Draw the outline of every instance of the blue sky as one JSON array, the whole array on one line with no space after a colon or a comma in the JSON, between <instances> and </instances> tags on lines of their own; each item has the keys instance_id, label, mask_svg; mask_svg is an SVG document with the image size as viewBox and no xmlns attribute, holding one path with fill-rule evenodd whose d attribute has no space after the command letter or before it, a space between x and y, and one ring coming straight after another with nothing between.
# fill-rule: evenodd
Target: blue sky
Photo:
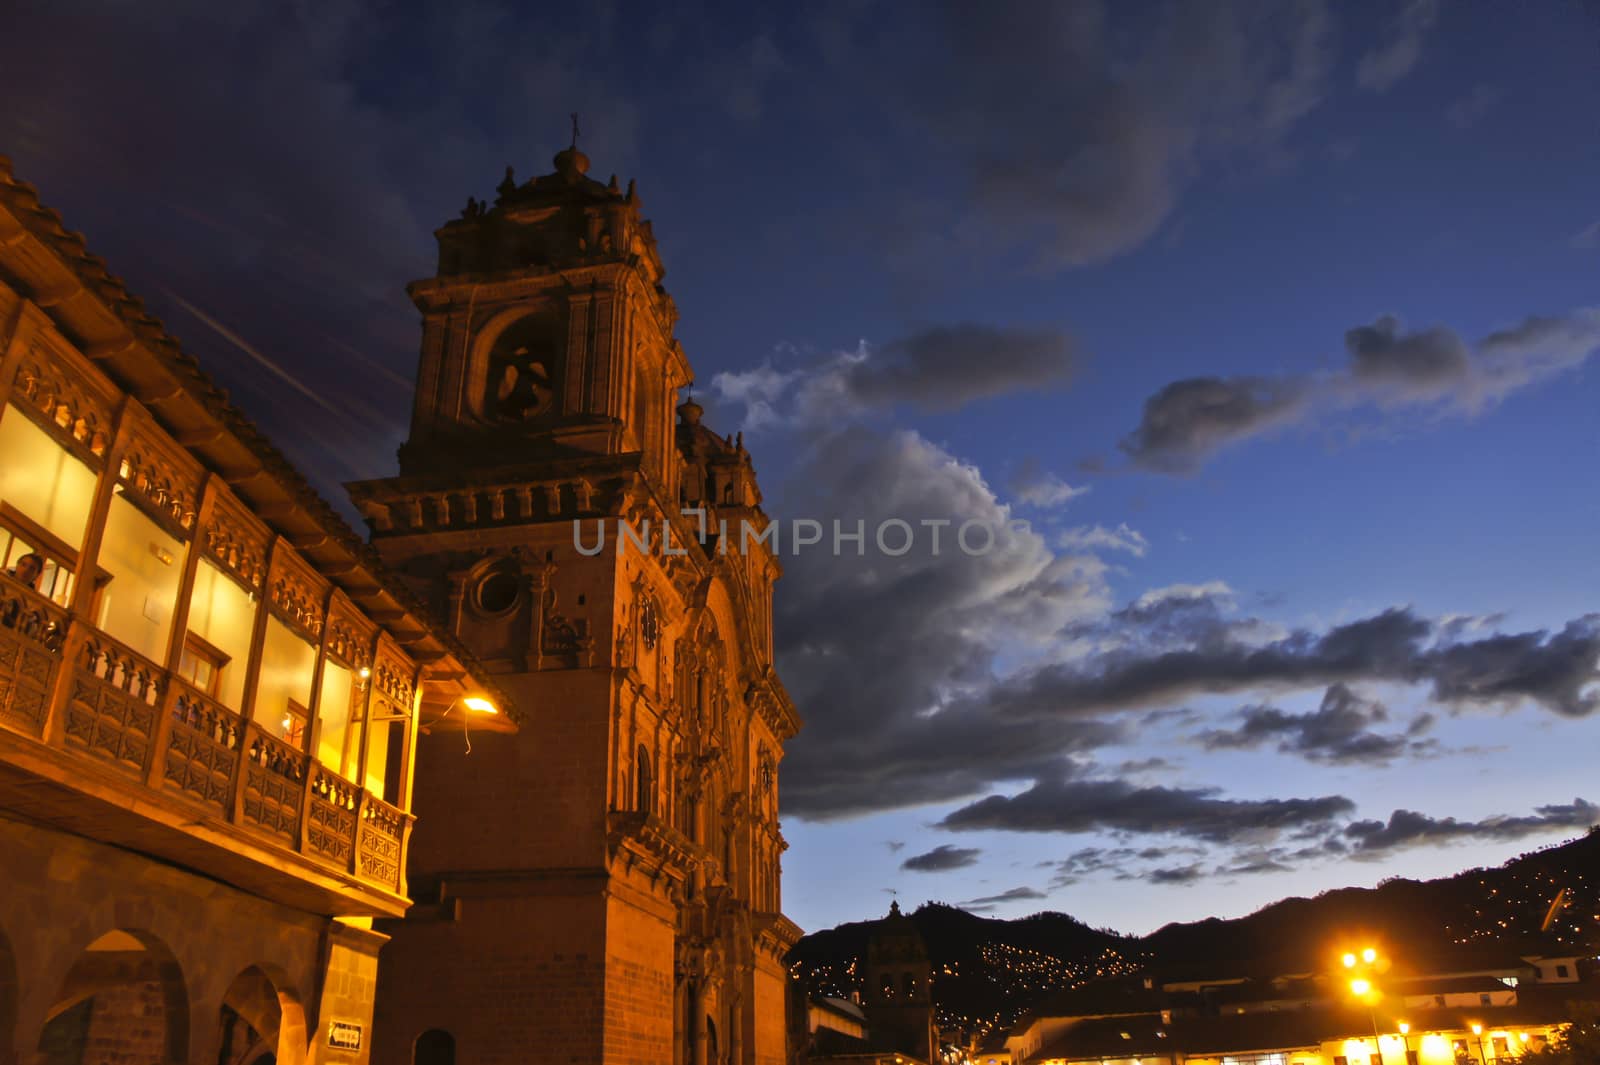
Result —
<instances>
[{"instance_id":1,"label":"blue sky","mask_svg":"<svg viewBox=\"0 0 1600 1065\"><path fill-rule=\"evenodd\" d=\"M1592 823L1596 652L1597 392L1592 356L1600 337L1600 10L1591 4L1241 2L1206 5L883 5L591 7L550 17L505 4L174 7L160 22L127 5L29 4L0 49L0 149L332 497L341 481L385 473L405 429L418 329L402 285L431 271L431 229L495 186L508 162L525 178L546 169L576 109L595 174L637 178L683 318L678 329L717 427L746 430L773 514L793 518L1028 518L1034 530L983 559L797 556L779 590L780 666L810 723L785 764L786 908L812 929L932 897L1012 916L1047 907L1132 931L1330 887L1494 862Z\"/></svg>"}]
</instances>

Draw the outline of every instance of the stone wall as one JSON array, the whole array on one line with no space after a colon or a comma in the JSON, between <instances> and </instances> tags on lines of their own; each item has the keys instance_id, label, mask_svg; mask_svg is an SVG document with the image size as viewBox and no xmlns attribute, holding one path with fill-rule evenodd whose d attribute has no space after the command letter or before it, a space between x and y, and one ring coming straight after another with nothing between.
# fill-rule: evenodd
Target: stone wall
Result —
<instances>
[{"instance_id":1,"label":"stone wall","mask_svg":"<svg viewBox=\"0 0 1600 1065\"><path fill-rule=\"evenodd\" d=\"M341 985L357 1000L364 994L370 1010L377 937L357 930L346 932L326 917L296 911L141 855L35 825L0 817L0 866L5 872L0 898L0 1065L42 1065L40 1037L50 1017L92 993L96 1000L84 1063L190 1063L215 1065L220 1048L222 1004L237 977L254 965L270 980L290 1035L278 1057L280 1065L304 1065L319 1001L331 1001L324 991L324 959L331 955L340 970L339 950L353 950L366 959L350 966L363 981ZM107 980L104 968L141 954L163 974L158 985L147 979ZM151 1005L147 991L155 985L161 994L161 1052L149 1053ZM87 946L116 931L122 950L86 952ZM366 1065L366 1048L340 1062ZM363 938L353 947L342 941L352 935Z\"/></svg>"},{"instance_id":2,"label":"stone wall","mask_svg":"<svg viewBox=\"0 0 1600 1065\"><path fill-rule=\"evenodd\" d=\"M520 880L493 880L461 885L471 895L450 900L440 912L384 925L391 936L380 971L372 1065L410 1065L415 1040L423 1032L435 1028L452 1034L458 1061L477 1065L517 1065L532 1060L563 1064L600 1062L604 973L604 899L595 881L581 894L558 894L582 885L532 877Z\"/></svg>"}]
</instances>

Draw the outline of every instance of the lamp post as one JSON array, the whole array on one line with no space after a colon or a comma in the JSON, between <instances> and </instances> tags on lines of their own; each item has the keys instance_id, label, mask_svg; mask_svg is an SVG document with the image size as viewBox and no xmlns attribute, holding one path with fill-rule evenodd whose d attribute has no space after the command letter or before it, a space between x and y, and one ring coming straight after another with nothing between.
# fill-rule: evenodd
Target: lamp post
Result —
<instances>
[{"instance_id":1,"label":"lamp post","mask_svg":"<svg viewBox=\"0 0 1600 1065\"><path fill-rule=\"evenodd\" d=\"M1375 989L1370 977L1375 971L1378 955L1376 948L1368 946L1358 952L1345 952L1342 957L1344 968L1351 971L1353 977L1349 983L1349 989L1353 997L1367 1006L1374 1037L1375 1065L1383 1065L1383 1051L1373 1003ZM1409 1055L1406 1065L1409 1065Z\"/></svg>"},{"instance_id":2,"label":"lamp post","mask_svg":"<svg viewBox=\"0 0 1600 1065\"><path fill-rule=\"evenodd\" d=\"M1397 1026L1400 1034L1402 1038L1406 1065L1411 1065L1411 1052L1409 1046L1409 1034L1410 1026L1408 1022L1400 1021Z\"/></svg>"},{"instance_id":3,"label":"lamp post","mask_svg":"<svg viewBox=\"0 0 1600 1065\"><path fill-rule=\"evenodd\" d=\"M1470 1027L1475 1037L1479 1051L1480 1061L1487 1065L1488 1061L1482 1039L1483 1027L1481 1023L1473 1022Z\"/></svg>"}]
</instances>

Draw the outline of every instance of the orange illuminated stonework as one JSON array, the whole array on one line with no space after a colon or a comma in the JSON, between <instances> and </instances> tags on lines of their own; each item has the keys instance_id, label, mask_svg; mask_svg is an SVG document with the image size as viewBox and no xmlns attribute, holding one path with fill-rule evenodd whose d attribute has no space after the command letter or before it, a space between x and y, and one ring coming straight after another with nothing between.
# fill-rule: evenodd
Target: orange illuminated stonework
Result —
<instances>
[{"instance_id":1,"label":"orange illuminated stonework","mask_svg":"<svg viewBox=\"0 0 1600 1065\"><path fill-rule=\"evenodd\" d=\"M675 410L678 391L692 380L652 232L633 190L590 179L587 159L573 148L556 156L554 172L520 184L508 173L493 205L475 202L438 232L438 274L409 288L424 322L411 436L400 452L400 476L350 486L380 552L528 713L517 734L486 735L470 715L419 740L411 877L419 902L403 921L387 921L373 1060L388 1065L457 1060L777 1065L785 1060L785 954L800 932L781 912L777 767L799 720L772 667L771 592L780 567L766 544L718 531L765 528L756 479L742 441L713 433L692 401ZM619 519L652 546L617 545Z\"/></svg>"}]
</instances>

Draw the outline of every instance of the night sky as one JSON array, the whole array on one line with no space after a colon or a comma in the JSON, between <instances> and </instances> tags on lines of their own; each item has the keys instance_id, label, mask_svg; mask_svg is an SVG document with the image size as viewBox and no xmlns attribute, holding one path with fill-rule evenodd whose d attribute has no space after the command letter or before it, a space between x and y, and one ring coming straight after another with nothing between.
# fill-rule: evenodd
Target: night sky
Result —
<instances>
[{"instance_id":1,"label":"night sky","mask_svg":"<svg viewBox=\"0 0 1600 1065\"><path fill-rule=\"evenodd\" d=\"M515 167L520 180L548 170L577 110L594 177L634 178L658 238L708 423L745 434L776 517L1028 522L980 558L918 544L904 556L786 550L777 601L780 671L808 724L784 761L786 910L810 929L936 898L1009 917L1049 908L1129 931L1394 875L1441 875L1570 836L1598 820L1600 383L1600 5L1573 0L1335 3L630 5L267 3L51 4L13 8L0 35L0 149L334 501L343 481L388 475L405 428L420 333L403 284L433 272L433 230Z\"/></svg>"}]
</instances>

